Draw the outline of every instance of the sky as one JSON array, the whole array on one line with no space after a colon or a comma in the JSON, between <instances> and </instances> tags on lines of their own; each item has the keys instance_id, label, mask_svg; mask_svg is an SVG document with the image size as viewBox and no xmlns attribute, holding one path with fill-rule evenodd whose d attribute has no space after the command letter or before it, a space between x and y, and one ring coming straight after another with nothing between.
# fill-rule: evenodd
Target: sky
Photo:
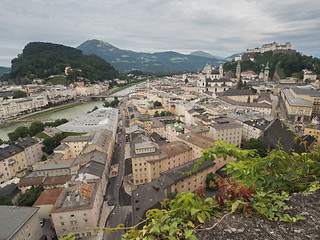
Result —
<instances>
[{"instance_id":1,"label":"sky","mask_svg":"<svg viewBox=\"0 0 320 240\"><path fill-rule=\"evenodd\" d=\"M86 40L95 39L102 40L122 49L144 52L176 51L182 53L188 53L199 50L207 52L213 55L225 57L242 52L249 48L261 47L262 44L276 41L281 44L291 42L292 48L306 55L320 57L320 2L316 0L248 0L166 0L0 0L0 66L10 66L13 58L20 54L27 43L35 41L57 43L73 47L77 47Z\"/></svg>"}]
</instances>

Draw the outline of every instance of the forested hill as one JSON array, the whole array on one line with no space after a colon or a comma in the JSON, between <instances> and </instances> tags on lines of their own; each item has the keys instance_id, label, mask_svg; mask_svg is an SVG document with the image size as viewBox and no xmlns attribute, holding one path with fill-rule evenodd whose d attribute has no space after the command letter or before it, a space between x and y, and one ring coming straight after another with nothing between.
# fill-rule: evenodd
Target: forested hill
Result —
<instances>
[{"instance_id":1,"label":"forested hill","mask_svg":"<svg viewBox=\"0 0 320 240\"><path fill-rule=\"evenodd\" d=\"M6 73L10 72L10 68L8 67L0 67L0 76L1 76Z\"/></svg>"},{"instance_id":2,"label":"forested hill","mask_svg":"<svg viewBox=\"0 0 320 240\"><path fill-rule=\"evenodd\" d=\"M181 54L177 52L172 51L152 53L135 52L133 51L120 49L106 42L99 40L88 40L76 48L82 50L84 54L95 54L100 57L107 61L117 69L122 72L128 72L132 70L139 70L147 72L159 72L163 71L167 72L172 71L196 71L202 69L208 63L217 65L226 61L211 57L196 56Z\"/></svg>"},{"instance_id":3,"label":"forested hill","mask_svg":"<svg viewBox=\"0 0 320 240\"><path fill-rule=\"evenodd\" d=\"M303 78L303 74L302 70L305 69L313 70L320 78L320 59L310 56L305 56L300 53L296 53L296 55L292 55L281 53L275 54L271 51L262 54L260 53L255 54L254 61L247 60L245 61L241 61L241 71L251 70L259 74L261 70L265 68L267 62L269 63L271 79L283 79L291 76L295 76L301 79ZM224 66L224 71L226 72L232 70L235 74L236 70L237 62L233 61L234 62L226 62Z\"/></svg>"},{"instance_id":4,"label":"forested hill","mask_svg":"<svg viewBox=\"0 0 320 240\"><path fill-rule=\"evenodd\" d=\"M25 46L22 54L12 60L12 65L11 70L8 76L14 83L19 84L22 82L28 82L35 78L46 78L52 75L64 74L67 65L73 69L77 69L76 76L81 77L88 78L91 82L117 78L118 72L108 63L99 57L94 55L85 55L78 49L58 44L38 42L31 42Z\"/></svg>"}]
</instances>

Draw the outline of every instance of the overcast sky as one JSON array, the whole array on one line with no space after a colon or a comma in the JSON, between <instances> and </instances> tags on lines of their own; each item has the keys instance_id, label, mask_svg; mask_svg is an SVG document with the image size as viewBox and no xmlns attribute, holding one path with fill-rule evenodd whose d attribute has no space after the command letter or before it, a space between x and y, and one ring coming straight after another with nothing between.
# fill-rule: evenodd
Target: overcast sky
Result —
<instances>
[{"instance_id":1,"label":"overcast sky","mask_svg":"<svg viewBox=\"0 0 320 240\"><path fill-rule=\"evenodd\" d=\"M292 43L292 49L296 49L304 54L320 57L320 0L174 0L0 0L0 66L10 66L11 59L21 52L24 46L30 41L40 41L58 43L74 47L89 39L97 39L105 41L117 47L135 51L152 52L167 51L171 50L183 53L189 53L196 50L201 50L211 54L225 57L252 48L275 41L282 44L288 41Z\"/></svg>"}]
</instances>

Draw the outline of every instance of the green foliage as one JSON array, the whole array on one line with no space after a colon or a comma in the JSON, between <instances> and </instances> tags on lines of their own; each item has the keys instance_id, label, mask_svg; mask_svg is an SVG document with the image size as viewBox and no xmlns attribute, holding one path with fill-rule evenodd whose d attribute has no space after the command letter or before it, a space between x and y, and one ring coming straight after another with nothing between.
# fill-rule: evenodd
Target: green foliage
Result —
<instances>
[{"instance_id":1,"label":"green foliage","mask_svg":"<svg viewBox=\"0 0 320 240\"><path fill-rule=\"evenodd\" d=\"M17 128L12 132L8 133L9 140L12 142L17 140L18 138L23 137L21 138L25 137L30 134L30 131L28 127L24 127L22 126Z\"/></svg>"},{"instance_id":2,"label":"green foliage","mask_svg":"<svg viewBox=\"0 0 320 240\"><path fill-rule=\"evenodd\" d=\"M27 97L27 93L23 91L17 90L19 91L14 91L13 94L13 99L22 98L23 98Z\"/></svg>"},{"instance_id":3,"label":"green foliage","mask_svg":"<svg viewBox=\"0 0 320 240\"><path fill-rule=\"evenodd\" d=\"M36 135L44 130L44 124L42 122L38 121L34 122L32 122L29 128L29 129L31 136L35 136Z\"/></svg>"},{"instance_id":4,"label":"green foliage","mask_svg":"<svg viewBox=\"0 0 320 240\"><path fill-rule=\"evenodd\" d=\"M107 101L106 100L103 104L103 107L107 108L110 107L110 103Z\"/></svg>"},{"instance_id":5,"label":"green foliage","mask_svg":"<svg viewBox=\"0 0 320 240\"><path fill-rule=\"evenodd\" d=\"M217 189L219 188L218 183L220 178L216 173L210 172L211 173L207 174L205 182L206 182L206 189L209 189L213 191L219 190Z\"/></svg>"},{"instance_id":6,"label":"green foliage","mask_svg":"<svg viewBox=\"0 0 320 240\"><path fill-rule=\"evenodd\" d=\"M273 55L272 51L269 51L262 54L258 52L255 56L255 61L246 60L241 62L241 70L244 71L250 70L254 71L258 73L265 68L267 62L269 62L270 72L269 76L273 77L276 72L280 78L289 77L297 74L298 78L302 78L302 69L308 69L313 70L316 74L320 74L320 59L310 56L301 55L299 52L295 55L291 55L280 53ZM231 62L226 62L224 65L224 71L226 72L230 70L235 73L236 71L237 62L233 61Z\"/></svg>"},{"instance_id":7,"label":"green foliage","mask_svg":"<svg viewBox=\"0 0 320 240\"><path fill-rule=\"evenodd\" d=\"M263 158L256 154L256 150L240 150L236 145L228 144L219 141L214 148L204 150L201 159L198 160L198 165L208 160L214 161L217 159L222 158L226 160L228 156L233 157L233 161L230 161L226 168L228 174L232 173L234 178L216 178L214 183L218 186L219 191L214 198L208 198L204 200L203 193L204 189L201 185L196 194L190 193L183 193L179 194L172 200L166 199L162 204L162 210L155 209L147 210L146 219L138 224L146 223L142 230L136 230L137 226L132 227L123 238L126 239L196 239L192 234L198 224L204 224L206 220L212 216L219 217L220 211L225 210L230 211L225 216L234 212L241 212L247 216L252 216L261 217L276 221L282 221L293 222L305 219L301 215L291 216L285 212L289 208L285 203L290 197L291 193L319 189L320 187L320 152L304 153L300 155L295 153L289 155L282 150L270 152L268 156ZM196 172L198 168L196 164L194 168Z\"/></svg>"},{"instance_id":8,"label":"green foliage","mask_svg":"<svg viewBox=\"0 0 320 240\"><path fill-rule=\"evenodd\" d=\"M119 101L117 97L114 97L114 99L112 102L111 100L110 107L115 108L119 105Z\"/></svg>"},{"instance_id":9,"label":"green foliage","mask_svg":"<svg viewBox=\"0 0 320 240\"><path fill-rule=\"evenodd\" d=\"M161 111L160 114L160 116L166 116L166 112L165 111Z\"/></svg>"},{"instance_id":10,"label":"green foliage","mask_svg":"<svg viewBox=\"0 0 320 240\"><path fill-rule=\"evenodd\" d=\"M155 111L154 116L155 117L159 117L160 115L158 111Z\"/></svg>"},{"instance_id":11,"label":"green foliage","mask_svg":"<svg viewBox=\"0 0 320 240\"><path fill-rule=\"evenodd\" d=\"M92 110L87 112L87 114L91 113L98 109L98 107L96 105Z\"/></svg>"},{"instance_id":12,"label":"green foliage","mask_svg":"<svg viewBox=\"0 0 320 240\"><path fill-rule=\"evenodd\" d=\"M265 157L267 154L266 148L265 147L261 140L252 138L248 140L244 143L244 144L242 148L243 149L256 149L258 154L259 154L260 157Z\"/></svg>"},{"instance_id":13,"label":"green foliage","mask_svg":"<svg viewBox=\"0 0 320 240\"><path fill-rule=\"evenodd\" d=\"M41 160L42 161L46 161L47 159L46 155L42 155Z\"/></svg>"},{"instance_id":14,"label":"green foliage","mask_svg":"<svg viewBox=\"0 0 320 240\"><path fill-rule=\"evenodd\" d=\"M53 154L53 149L57 147L65 137L63 134L56 134L52 137L48 138L43 141L43 144L42 151L50 155L52 152Z\"/></svg>"},{"instance_id":15,"label":"green foliage","mask_svg":"<svg viewBox=\"0 0 320 240\"><path fill-rule=\"evenodd\" d=\"M157 101L156 100L153 104L155 107L160 106L162 106L161 102Z\"/></svg>"},{"instance_id":16,"label":"green foliage","mask_svg":"<svg viewBox=\"0 0 320 240\"><path fill-rule=\"evenodd\" d=\"M57 44L36 42L33 42L26 45L22 54L12 60L12 66L10 74L10 79L12 79L14 83L18 84L22 83L22 79L45 78L51 75L55 75L64 74L65 67L68 65L73 69L81 69L81 71L71 71L67 78L70 81L74 81L78 75L93 81L99 81L109 79L113 79L118 76L118 72L109 64L102 59L94 55L88 55L90 56L83 55L81 51L74 48L69 47ZM28 82L32 82L29 79Z\"/></svg>"},{"instance_id":17,"label":"green foliage","mask_svg":"<svg viewBox=\"0 0 320 240\"><path fill-rule=\"evenodd\" d=\"M32 206L39 197L41 194L43 190L42 188L32 188L28 190L25 193L20 195L18 199L18 205L21 206Z\"/></svg>"},{"instance_id":18,"label":"green foliage","mask_svg":"<svg viewBox=\"0 0 320 240\"><path fill-rule=\"evenodd\" d=\"M186 77L185 82L186 85L189 81Z\"/></svg>"},{"instance_id":19,"label":"green foliage","mask_svg":"<svg viewBox=\"0 0 320 240\"><path fill-rule=\"evenodd\" d=\"M0 205L5 205L12 206L13 204L10 198L11 197L9 197L5 195L1 195L0 193Z\"/></svg>"},{"instance_id":20,"label":"green foliage","mask_svg":"<svg viewBox=\"0 0 320 240\"><path fill-rule=\"evenodd\" d=\"M1 146L4 142L0 137L0 144Z\"/></svg>"}]
</instances>

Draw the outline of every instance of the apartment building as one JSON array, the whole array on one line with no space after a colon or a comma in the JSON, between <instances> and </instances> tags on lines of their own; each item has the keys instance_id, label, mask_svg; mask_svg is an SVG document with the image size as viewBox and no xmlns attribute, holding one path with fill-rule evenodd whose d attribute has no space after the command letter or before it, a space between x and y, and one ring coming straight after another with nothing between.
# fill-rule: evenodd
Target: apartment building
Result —
<instances>
[{"instance_id":1,"label":"apartment building","mask_svg":"<svg viewBox=\"0 0 320 240\"><path fill-rule=\"evenodd\" d=\"M206 177L210 172L215 172L227 163L230 159L230 158L225 161L223 165L218 166L215 162L207 161L200 165L197 172L193 172L194 165L197 163L197 159L184 164L176 168L171 169L165 172L161 173L159 178L155 179L151 182L144 185L134 190L132 194L132 214L133 224L138 224L141 220L145 218L145 214L148 209L154 208L160 205L163 200L171 193L176 191L180 193L183 192L193 192L197 190L201 185L204 186Z\"/></svg>"},{"instance_id":2,"label":"apartment building","mask_svg":"<svg viewBox=\"0 0 320 240\"><path fill-rule=\"evenodd\" d=\"M318 149L320 146L320 125L318 124L311 124L307 125L304 129L304 131L303 135L309 135L313 136L316 140L314 145L315 146L313 147Z\"/></svg>"},{"instance_id":3,"label":"apartment building","mask_svg":"<svg viewBox=\"0 0 320 240\"><path fill-rule=\"evenodd\" d=\"M43 234L43 228L41 228L39 221L39 217L38 212L39 208L33 207L8 206L0 206L0 238L8 240L37 239L41 238Z\"/></svg>"},{"instance_id":4,"label":"apartment building","mask_svg":"<svg viewBox=\"0 0 320 240\"><path fill-rule=\"evenodd\" d=\"M177 140L180 141L184 142L189 146L192 148L192 159L200 158L202 155L202 151L208 148L210 148L214 146L214 144L215 140L211 138L199 135L190 132L188 133L187 133L177 136Z\"/></svg>"},{"instance_id":5,"label":"apartment building","mask_svg":"<svg viewBox=\"0 0 320 240\"><path fill-rule=\"evenodd\" d=\"M243 122L243 126L242 137L244 140L248 140L252 138L258 139L266 128L267 128L270 123L271 122L263 118L259 118L261 119L253 119L246 121Z\"/></svg>"},{"instance_id":6,"label":"apartment building","mask_svg":"<svg viewBox=\"0 0 320 240\"><path fill-rule=\"evenodd\" d=\"M177 136L184 134L185 125L182 123L177 123L178 122L174 123L168 124L165 126L165 137L169 142L173 142L177 140Z\"/></svg>"},{"instance_id":7,"label":"apartment building","mask_svg":"<svg viewBox=\"0 0 320 240\"><path fill-rule=\"evenodd\" d=\"M51 214L52 220L57 236L59 239L67 236L68 234L73 233L76 238L93 236L98 234L94 231L94 227L98 227L103 199L101 185L100 181L86 182L88 183L80 182L74 182L69 184L68 187L64 188L62 192L53 207Z\"/></svg>"},{"instance_id":8,"label":"apartment building","mask_svg":"<svg viewBox=\"0 0 320 240\"><path fill-rule=\"evenodd\" d=\"M148 178L148 182L151 182L153 178L154 179L159 177L162 172L175 168L192 160L193 160L192 155L192 148L185 143L181 141L177 141L169 143L160 146L159 150L160 154L158 159L152 159L147 161L147 167L148 175L147 173ZM136 168L135 171L137 170Z\"/></svg>"},{"instance_id":9,"label":"apartment building","mask_svg":"<svg viewBox=\"0 0 320 240\"><path fill-rule=\"evenodd\" d=\"M148 169L147 162L151 160L155 160L159 159L160 152L159 151L159 146L155 143L150 140L150 138L143 134L132 134L131 137L132 139L130 149L130 153L132 160L132 164L133 180L135 185L140 185L144 183L148 182L148 177L150 174L150 170Z\"/></svg>"},{"instance_id":10,"label":"apartment building","mask_svg":"<svg viewBox=\"0 0 320 240\"><path fill-rule=\"evenodd\" d=\"M214 120L214 122L210 125L209 130L209 136L214 139L216 140L220 140L225 141L230 144L235 144L239 146L241 145L242 131L243 126L239 123L232 119L228 118L218 118Z\"/></svg>"},{"instance_id":11,"label":"apartment building","mask_svg":"<svg viewBox=\"0 0 320 240\"><path fill-rule=\"evenodd\" d=\"M26 155L26 159L28 163L29 167L30 166L35 163L40 161L43 154L42 149L41 151L42 145L42 144L34 138L27 136L28 137L21 138L16 141L15 144L23 149Z\"/></svg>"},{"instance_id":12,"label":"apartment building","mask_svg":"<svg viewBox=\"0 0 320 240\"><path fill-rule=\"evenodd\" d=\"M2 175L3 180L0 178L1 183L11 175L11 177L22 177L26 175L27 171L28 164L27 157L25 153L24 149L13 143L12 144L6 145L2 145L2 148L0 148L0 160L2 163L0 169L4 172L1 172L0 177ZM10 171L10 174L8 174L8 171Z\"/></svg>"}]
</instances>

